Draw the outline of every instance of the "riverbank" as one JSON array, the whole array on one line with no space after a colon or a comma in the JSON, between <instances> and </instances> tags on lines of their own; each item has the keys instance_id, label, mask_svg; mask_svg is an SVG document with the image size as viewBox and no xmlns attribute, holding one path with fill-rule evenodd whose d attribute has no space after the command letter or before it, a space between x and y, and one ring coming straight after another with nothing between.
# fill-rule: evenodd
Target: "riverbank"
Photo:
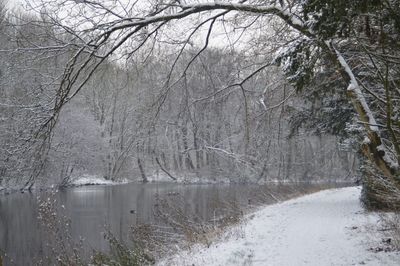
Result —
<instances>
[{"instance_id":1,"label":"riverbank","mask_svg":"<svg viewBox=\"0 0 400 266\"><path fill-rule=\"evenodd\" d=\"M370 213L363 210L359 202L360 187L343 188L327 190L277 204L265 207L248 216L242 223L229 229L224 236L209 247L195 246L189 251L183 251L160 262L159 265L300 265L398 265L400 258L400 252L391 251L385 252L384 236L379 230L379 215L375 213Z\"/></svg>"}]
</instances>

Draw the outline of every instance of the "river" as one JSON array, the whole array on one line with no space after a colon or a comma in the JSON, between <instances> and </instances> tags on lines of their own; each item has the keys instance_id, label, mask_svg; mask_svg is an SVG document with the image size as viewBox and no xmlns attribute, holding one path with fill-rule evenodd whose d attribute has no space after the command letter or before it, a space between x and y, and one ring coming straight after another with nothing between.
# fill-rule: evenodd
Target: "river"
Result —
<instances>
[{"instance_id":1,"label":"river","mask_svg":"<svg viewBox=\"0 0 400 266\"><path fill-rule=\"evenodd\" d=\"M49 232L38 217L38 209L40 202L53 202L55 212L66 217L62 222L69 225L61 226L57 230L69 230L57 233L66 239L69 235L72 241L77 242L82 239L81 250L85 257L89 257L93 250L107 251L110 245L104 238L104 233L108 227L116 238L127 241L131 227L140 224L153 224L159 222L153 210L161 203L174 202L187 217L196 217L202 221L211 221L217 217L221 217L227 214L226 203L236 206L245 212L261 204L270 204L280 200L285 199L324 188L343 186L343 184L304 184L239 185L188 185L169 183L159 183L143 184L132 183L123 185L103 186L87 186L64 189L54 193L44 192L22 193L15 193L8 195L0 195L0 252L5 253L5 259L6 265L31 265L46 255L51 256L49 240Z\"/></svg>"}]
</instances>

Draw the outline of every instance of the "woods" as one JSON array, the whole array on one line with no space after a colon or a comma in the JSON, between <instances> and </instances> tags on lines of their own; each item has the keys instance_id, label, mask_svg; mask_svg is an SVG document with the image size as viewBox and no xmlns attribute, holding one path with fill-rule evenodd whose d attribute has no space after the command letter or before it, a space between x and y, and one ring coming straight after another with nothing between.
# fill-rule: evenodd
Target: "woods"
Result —
<instances>
[{"instance_id":1,"label":"woods","mask_svg":"<svg viewBox=\"0 0 400 266\"><path fill-rule=\"evenodd\" d=\"M181 262L184 247L190 249L201 242L215 251L209 261L236 261L238 253L245 264L284 261L288 264L311 261L316 265L341 261L345 264L362 264L366 261L396 263L394 251L399 249L400 168L400 0L239 0L235 1L181 0L24 0L12 1L0 0L0 240L0 263L30 264L37 255L37 264L87 264L140 265L144 263L168 263L168 256ZM358 187L329 190L281 204L283 200L324 189L349 185ZM224 256L213 240L237 231L236 238L222 240ZM312 236L314 257L302 249ZM280 203L250 215L256 206ZM293 247L293 257L278 254L289 246ZM327 258L318 255L329 249L335 251ZM202 259L189 255L189 266ZM313 235L314 222L320 227ZM365 238L376 233L371 242ZM266 258L264 250L273 250Z\"/></svg>"},{"instance_id":2,"label":"woods","mask_svg":"<svg viewBox=\"0 0 400 266\"><path fill-rule=\"evenodd\" d=\"M216 47L200 53L196 47L188 48L189 42L185 42L176 55L175 50L143 46L136 52L117 64L113 55L101 64L102 56L93 52L89 53L86 46L79 47L79 36L61 28L60 21L55 20L42 10L40 19L21 14L5 16L3 34L10 39L1 54L11 62L19 63L20 59L13 61L16 55L26 59L27 65L19 65L21 73L28 75L26 68L32 69L37 84L31 82L31 77L19 79L27 84L18 86L4 79L4 92L17 93L18 88L25 90L19 96L5 95L3 104L5 125L10 128L8 137L2 138L4 142L19 147L14 151L4 147L3 174L4 183L29 188L36 184L57 183L61 186L68 185L76 176L87 175L102 176L108 180L139 179L145 181L158 173L167 173L171 180L179 176L185 176L185 180L222 180L230 179L234 182L247 182L275 180L344 180L355 175L355 157L349 148L344 148L337 144L336 138L324 132L314 137L303 133L289 137L289 117L308 104L303 104L301 99L292 100L295 91L287 82L278 68L271 65L272 56L231 50L228 56L226 50ZM11 134L19 126L23 128L25 136ZM72 87L74 82L84 82L81 89ZM6 69L21 77L17 67ZM29 106L21 106L22 99L32 102ZM14 122L16 114L22 115L19 123ZM100 64L92 75L92 64ZM35 38L40 34L47 44ZM91 77L86 80L79 76L87 74ZM22 24L28 33L21 33ZM87 57L94 62L89 62L79 56ZM83 67L75 73L75 67ZM332 155L321 157L321 153ZM289 101L299 101L298 105Z\"/></svg>"},{"instance_id":3,"label":"woods","mask_svg":"<svg viewBox=\"0 0 400 266\"><path fill-rule=\"evenodd\" d=\"M397 77L399 70L399 22L397 1L252 1L224 2L156 1L147 3L102 1L28 1L25 8L34 15L7 16L4 10L2 28L9 41L4 44L2 58L11 54L25 60L32 71L22 71L29 86L1 79L3 83L28 91L7 97L2 106L4 113L12 112L3 119L21 120L23 127L19 130L14 127L1 139L16 138L7 145L22 141L18 149L4 148L3 179L13 180L14 173L25 168L26 188L31 187L45 170L53 174L56 167L62 183L77 172L96 174L112 180L127 176L135 169L144 178L156 169L167 171L173 176L177 173L218 173L229 175L234 171L244 179L291 179L292 169L295 179L308 179L319 166L310 166L315 148L309 140L316 137L303 135L308 129L332 141L328 149L336 151L331 159L331 170L341 164L348 175L353 159L343 153L329 134L339 135L349 143L355 141L365 156L360 161L367 205L397 206L399 183L399 123L398 119L399 81ZM79 159L79 138L86 143L84 160ZM31 155L23 161L18 155L23 146ZM64 137L83 129L89 130L71 139ZM339 124L334 116L336 112L345 114ZM218 44L220 39L226 40L227 46ZM317 175L329 176L329 169ZM72 120L83 125L72 125L71 117L78 117ZM288 141L281 141L290 135L296 136ZM16 70L5 77L11 79ZM24 115L26 109L32 119ZM25 126L28 119L32 126ZM12 105L17 99L19 106ZM305 118L307 111L311 118Z\"/></svg>"}]
</instances>

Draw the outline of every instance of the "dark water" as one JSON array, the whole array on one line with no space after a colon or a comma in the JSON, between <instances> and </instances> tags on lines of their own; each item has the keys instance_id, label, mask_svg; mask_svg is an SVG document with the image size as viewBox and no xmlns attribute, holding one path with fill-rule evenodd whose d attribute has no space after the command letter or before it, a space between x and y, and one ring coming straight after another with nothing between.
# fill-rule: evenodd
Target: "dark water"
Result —
<instances>
[{"instance_id":1,"label":"dark water","mask_svg":"<svg viewBox=\"0 0 400 266\"><path fill-rule=\"evenodd\" d=\"M115 237L126 241L132 225L146 223L155 223L154 209L159 199L177 203L189 217L195 215L206 221L210 220L220 215L224 215L221 201L235 204L245 211L258 204L266 204L275 202L276 198L283 199L324 188L342 186L335 184L314 185L304 184L258 186L254 185L184 185L164 183L160 184L131 184L111 186L90 186L66 189L58 192L51 196L51 200L56 199L57 213L61 213L70 219L69 234L75 242L83 238L83 251L87 257L93 249L108 251L108 242L104 240L105 225L108 225ZM5 196L0 196L0 252L6 253L6 265L30 265L48 253L48 230L43 226L38 218L38 198L47 199L49 193L17 193Z\"/></svg>"}]
</instances>

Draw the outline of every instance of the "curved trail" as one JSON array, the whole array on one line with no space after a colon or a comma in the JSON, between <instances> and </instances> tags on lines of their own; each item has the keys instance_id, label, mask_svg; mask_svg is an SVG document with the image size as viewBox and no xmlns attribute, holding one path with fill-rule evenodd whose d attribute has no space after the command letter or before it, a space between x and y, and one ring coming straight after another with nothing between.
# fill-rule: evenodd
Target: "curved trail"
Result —
<instances>
[{"instance_id":1,"label":"curved trail","mask_svg":"<svg viewBox=\"0 0 400 266\"><path fill-rule=\"evenodd\" d=\"M223 238L213 244L210 248L196 247L190 252L182 252L159 263L161 265L263 265L270 266L313 265L317 266L328 265L400 265L400 252L374 252L369 249L380 245L382 236L376 231L376 225L379 219L377 214L365 212L360 205L359 198L361 189L357 187L348 187L350 188L331 189L273 205L266 206L248 217L245 222L228 230Z\"/></svg>"}]
</instances>

